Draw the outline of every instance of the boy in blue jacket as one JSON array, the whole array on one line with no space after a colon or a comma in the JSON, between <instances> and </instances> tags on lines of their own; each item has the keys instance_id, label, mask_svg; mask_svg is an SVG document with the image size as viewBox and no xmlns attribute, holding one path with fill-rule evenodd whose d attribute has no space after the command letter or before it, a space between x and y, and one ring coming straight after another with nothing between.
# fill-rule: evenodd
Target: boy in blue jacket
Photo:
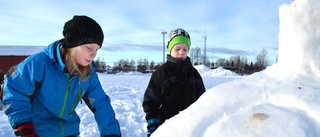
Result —
<instances>
[{"instance_id":1,"label":"boy in blue jacket","mask_svg":"<svg viewBox=\"0 0 320 137\"><path fill-rule=\"evenodd\" d=\"M103 32L99 24L94 20L89 17L76 15L70 20L65 23L63 31L64 38L54 42L47 47L43 51L30 56L18 65L11 68L8 72L6 76L3 101L6 114L12 127L18 130L14 133L18 136L27 137L44 137L48 136L53 137L63 136L74 137L78 136L80 120L79 116L76 114L75 109L81 99L81 97L94 114L100 133L101 137L117 137L121 136L119 125L112 107L110 103L110 99L105 93L96 74L93 62L98 50L101 48L104 37Z\"/></svg>"}]
</instances>

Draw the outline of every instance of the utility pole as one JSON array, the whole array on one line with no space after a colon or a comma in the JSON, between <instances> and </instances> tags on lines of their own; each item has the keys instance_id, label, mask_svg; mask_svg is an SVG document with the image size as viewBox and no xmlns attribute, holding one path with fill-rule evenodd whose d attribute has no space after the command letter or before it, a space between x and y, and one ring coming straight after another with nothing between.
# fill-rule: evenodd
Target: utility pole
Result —
<instances>
[{"instance_id":1,"label":"utility pole","mask_svg":"<svg viewBox=\"0 0 320 137\"><path fill-rule=\"evenodd\" d=\"M165 31L160 32L163 34L163 65L165 62L165 34L168 32Z\"/></svg>"},{"instance_id":2,"label":"utility pole","mask_svg":"<svg viewBox=\"0 0 320 137\"><path fill-rule=\"evenodd\" d=\"M206 65L207 59L206 52L206 48L207 36L205 34L204 39L204 54L203 65Z\"/></svg>"},{"instance_id":3,"label":"utility pole","mask_svg":"<svg viewBox=\"0 0 320 137\"><path fill-rule=\"evenodd\" d=\"M212 62L211 63L213 68L214 66L214 65L213 61L214 63L213 58L213 50L212 53Z\"/></svg>"},{"instance_id":4,"label":"utility pole","mask_svg":"<svg viewBox=\"0 0 320 137\"><path fill-rule=\"evenodd\" d=\"M203 56L203 65L206 65L207 59L206 51L207 53L206 48L207 41L206 28L205 30L204 34L205 32L203 39L204 37L204 44L203 53L204 51ZM209 59L208 58L208 60L209 60Z\"/></svg>"}]
</instances>

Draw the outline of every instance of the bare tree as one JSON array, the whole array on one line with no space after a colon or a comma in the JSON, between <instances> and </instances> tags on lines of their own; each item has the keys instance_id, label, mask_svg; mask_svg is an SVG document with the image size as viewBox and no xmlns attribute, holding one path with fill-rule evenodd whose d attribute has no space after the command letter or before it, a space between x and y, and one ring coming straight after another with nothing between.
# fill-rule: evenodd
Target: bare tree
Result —
<instances>
[{"instance_id":1,"label":"bare tree","mask_svg":"<svg viewBox=\"0 0 320 137\"><path fill-rule=\"evenodd\" d=\"M141 60L143 59L139 59L138 62L137 68L139 72L145 73L147 68L148 68L149 64L148 60L146 59Z\"/></svg>"},{"instance_id":2,"label":"bare tree","mask_svg":"<svg viewBox=\"0 0 320 137\"><path fill-rule=\"evenodd\" d=\"M255 67L256 65L257 71L260 71L266 68L269 64L267 52L265 48L263 47L262 51L258 54L255 60L256 60Z\"/></svg>"},{"instance_id":3,"label":"bare tree","mask_svg":"<svg viewBox=\"0 0 320 137\"><path fill-rule=\"evenodd\" d=\"M148 68L149 67L149 63L148 58L147 60L145 57L144 62L143 64Z\"/></svg>"},{"instance_id":4,"label":"bare tree","mask_svg":"<svg viewBox=\"0 0 320 137\"><path fill-rule=\"evenodd\" d=\"M201 48L200 47L196 47L191 50L193 50L192 54L193 52L193 56L194 58L193 63L196 65L200 64L201 60L201 56L202 58L201 53Z\"/></svg>"},{"instance_id":5,"label":"bare tree","mask_svg":"<svg viewBox=\"0 0 320 137\"><path fill-rule=\"evenodd\" d=\"M138 65L143 65L143 61L144 60L141 59L137 60Z\"/></svg>"},{"instance_id":6,"label":"bare tree","mask_svg":"<svg viewBox=\"0 0 320 137\"><path fill-rule=\"evenodd\" d=\"M153 68L156 70L161 67L161 65L163 64L159 63Z\"/></svg>"},{"instance_id":7,"label":"bare tree","mask_svg":"<svg viewBox=\"0 0 320 137\"><path fill-rule=\"evenodd\" d=\"M216 60L216 65L219 66L226 66L226 63L228 61L224 58L220 58Z\"/></svg>"},{"instance_id":8,"label":"bare tree","mask_svg":"<svg viewBox=\"0 0 320 137\"><path fill-rule=\"evenodd\" d=\"M231 56L229 60L230 62L234 62L232 64L232 66L236 66L238 69L240 66L240 56L239 55L237 56Z\"/></svg>"},{"instance_id":9,"label":"bare tree","mask_svg":"<svg viewBox=\"0 0 320 137\"><path fill-rule=\"evenodd\" d=\"M155 62L152 60L151 60L149 68L151 70L153 70L155 66Z\"/></svg>"},{"instance_id":10,"label":"bare tree","mask_svg":"<svg viewBox=\"0 0 320 137\"><path fill-rule=\"evenodd\" d=\"M231 62L231 65L237 68L237 72L239 73L244 69L247 64L247 58L246 56L242 56L238 55L236 56L231 56L229 61Z\"/></svg>"},{"instance_id":11,"label":"bare tree","mask_svg":"<svg viewBox=\"0 0 320 137\"><path fill-rule=\"evenodd\" d=\"M135 68L135 62L132 58L130 62L131 70L134 70Z\"/></svg>"},{"instance_id":12,"label":"bare tree","mask_svg":"<svg viewBox=\"0 0 320 137\"><path fill-rule=\"evenodd\" d=\"M96 61L94 61L96 69L97 70L99 71L100 67L100 57L98 57Z\"/></svg>"},{"instance_id":13,"label":"bare tree","mask_svg":"<svg viewBox=\"0 0 320 137\"><path fill-rule=\"evenodd\" d=\"M240 61L241 65L240 63L241 67L245 67L243 66L247 65L248 61L246 56L241 56L241 63Z\"/></svg>"},{"instance_id":14,"label":"bare tree","mask_svg":"<svg viewBox=\"0 0 320 137\"><path fill-rule=\"evenodd\" d=\"M195 52L194 48L191 48L189 52L189 56L192 63L193 65L194 61L195 57L194 58L195 55L194 50Z\"/></svg>"},{"instance_id":15,"label":"bare tree","mask_svg":"<svg viewBox=\"0 0 320 137\"><path fill-rule=\"evenodd\" d=\"M94 61L97 73L98 72L105 72L106 70L106 62L103 61L103 57L101 62L100 57L98 57L97 60Z\"/></svg>"},{"instance_id":16,"label":"bare tree","mask_svg":"<svg viewBox=\"0 0 320 137\"><path fill-rule=\"evenodd\" d=\"M202 55L202 59L201 57L203 65L209 66L210 65L210 61L208 60L206 55L204 55L203 57Z\"/></svg>"}]
</instances>

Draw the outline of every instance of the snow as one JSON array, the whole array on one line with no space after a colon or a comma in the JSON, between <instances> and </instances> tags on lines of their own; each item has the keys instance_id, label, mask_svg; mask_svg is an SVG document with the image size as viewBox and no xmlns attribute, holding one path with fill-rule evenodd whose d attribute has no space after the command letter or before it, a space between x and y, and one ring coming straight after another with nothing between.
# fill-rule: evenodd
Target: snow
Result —
<instances>
[{"instance_id":1,"label":"snow","mask_svg":"<svg viewBox=\"0 0 320 137\"><path fill-rule=\"evenodd\" d=\"M151 76L151 74L144 74L137 72L131 72L129 73L106 74L98 73L99 78L104 89L111 99L111 103L116 113L116 117L119 121L122 134L123 137L145 137L147 132L146 127L145 114L142 107L142 103L144 92ZM81 119L80 132L81 132L80 136L85 137L99 137L99 132L94 117L91 111L87 108L84 103L78 106L76 110ZM220 84L239 79L244 78L240 76L235 76L230 71L220 68L218 73L231 74L233 75L227 76L220 76L216 77L217 73L212 76L203 77L206 88L211 88ZM0 137L5 136L14 137L13 131L9 124L6 116L3 111L0 111ZM211 72L215 71L202 65L200 66L194 66L199 70L206 70Z\"/></svg>"},{"instance_id":2,"label":"snow","mask_svg":"<svg viewBox=\"0 0 320 137\"><path fill-rule=\"evenodd\" d=\"M152 137L233 137L311 137L320 136L320 59L320 17L320 0L296 0L289 4L285 4L280 7L280 24L278 62L263 71L247 76L243 76L235 75L229 71L222 68L215 70L211 70L203 66L195 66L202 76L207 90L198 100L188 108L177 115L168 120L153 133ZM119 74L98 74L105 91L111 98L111 103L114 108L116 113L116 117L119 121L121 130L123 137L142 137L146 136L146 124L142 104L143 95L151 75L138 73L123 73ZM77 112L82 120L80 127L81 136L86 137L98 137L99 133L93 115L83 103L77 107ZM0 136L14 136L11 128L3 111L0 111Z\"/></svg>"},{"instance_id":3,"label":"snow","mask_svg":"<svg viewBox=\"0 0 320 137\"><path fill-rule=\"evenodd\" d=\"M219 67L215 69L212 70L212 69L208 67L204 67L203 65L197 65L199 66L195 66L195 67L198 71L202 77L208 77L206 76L211 77L225 76L229 77L227 76L240 76L240 75L232 71L226 71L222 68L224 67Z\"/></svg>"}]
</instances>

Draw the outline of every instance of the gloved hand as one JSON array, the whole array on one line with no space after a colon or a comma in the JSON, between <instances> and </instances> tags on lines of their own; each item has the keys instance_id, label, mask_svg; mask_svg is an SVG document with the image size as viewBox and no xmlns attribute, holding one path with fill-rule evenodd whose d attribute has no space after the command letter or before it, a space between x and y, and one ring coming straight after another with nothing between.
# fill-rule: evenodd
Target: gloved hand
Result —
<instances>
[{"instance_id":1,"label":"gloved hand","mask_svg":"<svg viewBox=\"0 0 320 137\"><path fill-rule=\"evenodd\" d=\"M33 123L29 122L25 123L24 123L18 126L18 130L16 132L15 130L15 134L16 136L27 137L39 137L35 131L35 129Z\"/></svg>"},{"instance_id":2,"label":"gloved hand","mask_svg":"<svg viewBox=\"0 0 320 137\"><path fill-rule=\"evenodd\" d=\"M158 127L159 126L159 122L157 118L152 118L148 120L148 127L147 125L148 132L147 136L149 137Z\"/></svg>"}]
</instances>

